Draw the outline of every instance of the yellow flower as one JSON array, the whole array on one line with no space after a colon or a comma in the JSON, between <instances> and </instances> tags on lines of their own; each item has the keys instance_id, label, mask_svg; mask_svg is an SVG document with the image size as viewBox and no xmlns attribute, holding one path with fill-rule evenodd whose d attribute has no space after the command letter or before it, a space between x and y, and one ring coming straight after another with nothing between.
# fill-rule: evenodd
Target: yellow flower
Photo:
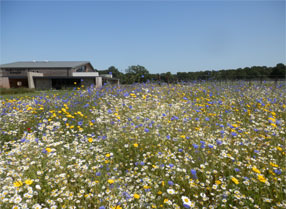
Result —
<instances>
[{"instance_id":1,"label":"yellow flower","mask_svg":"<svg viewBox=\"0 0 286 209\"><path fill-rule=\"evenodd\" d=\"M158 193L156 194L161 195L162 193L162 191L158 191Z\"/></svg>"},{"instance_id":2,"label":"yellow flower","mask_svg":"<svg viewBox=\"0 0 286 209\"><path fill-rule=\"evenodd\" d=\"M26 181L25 179L25 184L30 185L34 182L32 181L34 180L28 179Z\"/></svg>"},{"instance_id":3,"label":"yellow flower","mask_svg":"<svg viewBox=\"0 0 286 209\"><path fill-rule=\"evenodd\" d=\"M214 182L218 185L222 184L221 183L221 182L222 181L218 180Z\"/></svg>"},{"instance_id":4,"label":"yellow flower","mask_svg":"<svg viewBox=\"0 0 286 209\"><path fill-rule=\"evenodd\" d=\"M260 170L258 170L254 165L252 168L253 171L259 174L261 174Z\"/></svg>"},{"instance_id":5,"label":"yellow flower","mask_svg":"<svg viewBox=\"0 0 286 209\"><path fill-rule=\"evenodd\" d=\"M275 127L273 128L278 127L275 125L277 124L271 123L271 126Z\"/></svg>"},{"instance_id":6,"label":"yellow flower","mask_svg":"<svg viewBox=\"0 0 286 209\"><path fill-rule=\"evenodd\" d=\"M110 154L108 153L107 152L106 157L110 157Z\"/></svg>"},{"instance_id":7,"label":"yellow flower","mask_svg":"<svg viewBox=\"0 0 286 209\"><path fill-rule=\"evenodd\" d=\"M109 179L108 182L109 184L113 184L114 182L114 180L113 179Z\"/></svg>"},{"instance_id":8,"label":"yellow flower","mask_svg":"<svg viewBox=\"0 0 286 209\"><path fill-rule=\"evenodd\" d=\"M19 187L23 185L22 181L20 180L21 181L17 181L12 184L16 187Z\"/></svg>"},{"instance_id":9,"label":"yellow flower","mask_svg":"<svg viewBox=\"0 0 286 209\"><path fill-rule=\"evenodd\" d=\"M118 205L113 207L111 208L113 209L122 209L122 207Z\"/></svg>"},{"instance_id":10,"label":"yellow flower","mask_svg":"<svg viewBox=\"0 0 286 209\"><path fill-rule=\"evenodd\" d=\"M135 193L134 195L133 195L135 199L139 199L140 197L140 195Z\"/></svg>"},{"instance_id":11,"label":"yellow flower","mask_svg":"<svg viewBox=\"0 0 286 209\"><path fill-rule=\"evenodd\" d=\"M266 181L265 177L263 175L259 175L257 176L259 181L265 183Z\"/></svg>"},{"instance_id":12,"label":"yellow flower","mask_svg":"<svg viewBox=\"0 0 286 209\"><path fill-rule=\"evenodd\" d=\"M164 199L164 203L168 203L170 201L168 199Z\"/></svg>"},{"instance_id":13,"label":"yellow flower","mask_svg":"<svg viewBox=\"0 0 286 209\"><path fill-rule=\"evenodd\" d=\"M138 144L136 143L132 145L136 148L138 147Z\"/></svg>"},{"instance_id":14,"label":"yellow flower","mask_svg":"<svg viewBox=\"0 0 286 209\"><path fill-rule=\"evenodd\" d=\"M238 178L237 180L235 177L233 177L231 178L231 179L235 184L239 184Z\"/></svg>"},{"instance_id":15,"label":"yellow flower","mask_svg":"<svg viewBox=\"0 0 286 209\"><path fill-rule=\"evenodd\" d=\"M46 148L46 151L50 153L52 151L51 148Z\"/></svg>"},{"instance_id":16,"label":"yellow flower","mask_svg":"<svg viewBox=\"0 0 286 209\"><path fill-rule=\"evenodd\" d=\"M274 167L280 167L278 165L271 162L270 161L270 165Z\"/></svg>"},{"instance_id":17,"label":"yellow flower","mask_svg":"<svg viewBox=\"0 0 286 209\"><path fill-rule=\"evenodd\" d=\"M88 140L91 144L93 141L93 139L92 138L88 138Z\"/></svg>"}]
</instances>

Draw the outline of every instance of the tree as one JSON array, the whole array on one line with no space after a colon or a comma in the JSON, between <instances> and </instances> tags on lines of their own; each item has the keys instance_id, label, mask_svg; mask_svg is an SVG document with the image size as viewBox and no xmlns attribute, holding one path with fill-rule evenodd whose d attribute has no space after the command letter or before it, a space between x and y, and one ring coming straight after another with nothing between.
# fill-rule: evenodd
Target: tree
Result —
<instances>
[{"instance_id":1,"label":"tree","mask_svg":"<svg viewBox=\"0 0 286 209\"><path fill-rule=\"evenodd\" d=\"M110 73L114 76L112 77L121 78L123 73L119 72L119 71L116 67L112 66L107 69L107 70L110 75Z\"/></svg>"},{"instance_id":2,"label":"tree","mask_svg":"<svg viewBox=\"0 0 286 209\"><path fill-rule=\"evenodd\" d=\"M270 78L277 80L278 79L285 79L286 70L286 66L284 64L280 63L276 65L272 70L271 75L270 73Z\"/></svg>"},{"instance_id":3,"label":"tree","mask_svg":"<svg viewBox=\"0 0 286 209\"><path fill-rule=\"evenodd\" d=\"M150 74L149 71L143 66L138 65L134 66L129 66L127 70L126 68L126 76L127 76L135 82L145 82L150 78Z\"/></svg>"}]
</instances>

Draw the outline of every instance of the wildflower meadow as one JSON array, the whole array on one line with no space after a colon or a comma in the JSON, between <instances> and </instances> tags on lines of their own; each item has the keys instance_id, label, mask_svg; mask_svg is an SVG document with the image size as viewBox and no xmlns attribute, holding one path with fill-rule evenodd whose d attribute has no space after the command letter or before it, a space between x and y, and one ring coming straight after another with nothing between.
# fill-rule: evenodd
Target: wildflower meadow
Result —
<instances>
[{"instance_id":1,"label":"wildflower meadow","mask_svg":"<svg viewBox=\"0 0 286 209\"><path fill-rule=\"evenodd\" d=\"M135 84L128 86L105 86L100 89L91 88L79 88L64 94L50 93L41 93L35 96L2 97L0 105L0 209L81 208L117 209L132 208L286 208L285 142L286 94L286 83L256 82L251 83L245 82L222 83L208 82L184 84L160 85L151 83Z\"/></svg>"}]
</instances>

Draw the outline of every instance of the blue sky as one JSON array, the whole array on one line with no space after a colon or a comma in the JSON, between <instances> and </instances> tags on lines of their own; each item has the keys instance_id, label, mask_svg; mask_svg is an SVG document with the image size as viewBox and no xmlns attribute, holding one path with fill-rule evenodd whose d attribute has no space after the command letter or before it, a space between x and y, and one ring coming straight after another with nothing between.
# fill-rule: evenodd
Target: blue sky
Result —
<instances>
[{"instance_id":1,"label":"blue sky","mask_svg":"<svg viewBox=\"0 0 286 209\"><path fill-rule=\"evenodd\" d=\"M72 60L89 60L95 68L101 70L113 65L123 72L131 65L143 65L152 73L159 73L169 71L173 73L186 71L215 70L244 67L258 65L273 66L280 62L285 63L285 1L279 1L133 1L1 1L1 64L16 61L45 60L61 60L65 61Z\"/></svg>"}]
</instances>

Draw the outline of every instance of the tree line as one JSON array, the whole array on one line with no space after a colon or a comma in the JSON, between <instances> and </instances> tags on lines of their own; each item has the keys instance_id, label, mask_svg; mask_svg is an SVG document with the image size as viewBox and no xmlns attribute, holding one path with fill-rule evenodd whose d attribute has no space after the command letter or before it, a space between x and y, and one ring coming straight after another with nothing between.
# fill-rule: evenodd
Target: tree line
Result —
<instances>
[{"instance_id":1,"label":"tree line","mask_svg":"<svg viewBox=\"0 0 286 209\"><path fill-rule=\"evenodd\" d=\"M210 70L194 72L177 72L175 75L169 72L157 74L151 74L144 66L138 65L129 66L125 71L125 73L120 72L116 67L112 66L105 70L98 70L99 74L112 74L114 78L120 79L120 83L125 84L130 84L138 82L138 83L150 81L151 82L156 82L175 83L179 82L202 81L211 81L244 80L278 80L285 79L286 69L286 65L280 63L273 67L259 66L255 66L235 69L219 70L218 71Z\"/></svg>"}]
</instances>

